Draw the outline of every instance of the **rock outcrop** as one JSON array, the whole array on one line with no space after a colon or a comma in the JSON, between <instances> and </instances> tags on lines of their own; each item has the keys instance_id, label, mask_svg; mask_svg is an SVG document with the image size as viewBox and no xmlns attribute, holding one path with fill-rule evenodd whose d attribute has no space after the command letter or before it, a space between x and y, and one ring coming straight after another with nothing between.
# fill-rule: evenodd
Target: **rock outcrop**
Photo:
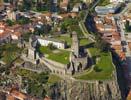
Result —
<instances>
[{"instance_id":1,"label":"rock outcrop","mask_svg":"<svg viewBox=\"0 0 131 100\"><path fill-rule=\"evenodd\" d=\"M121 100L121 95L118 84L117 85L117 81L113 80L114 81L99 81L91 82L93 81L87 82L81 82L71 81L67 80L69 81L62 81L58 83L51 87L50 96L51 96L53 100Z\"/></svg>"}]
</instances>

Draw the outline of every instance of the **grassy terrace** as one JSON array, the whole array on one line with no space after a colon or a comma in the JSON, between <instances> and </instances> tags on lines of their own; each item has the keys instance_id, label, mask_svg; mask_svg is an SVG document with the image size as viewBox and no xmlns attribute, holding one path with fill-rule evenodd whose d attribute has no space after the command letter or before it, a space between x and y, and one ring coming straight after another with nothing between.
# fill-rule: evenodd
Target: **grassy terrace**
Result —
<instances>
[{"instance_id":1,"label":"grassy terrace","mask_svg":"<svg viewBox=\"0 0 131 100\"><path fill-rule=\"evenodd\" d=\"M0 60L1 60L8 64L12 62L14 60L15 60L19 53L20 53L21 49L18 48L16 44L5 44L7 45L0 46Z\"/></svg>"},{"instance_id":2,"label":"grassy terrace","mask_svg":"<svg viewBox=\"0 0 131 100\"><path fill-rule=\"evenodd\" d=\"M92 70L91 68L84 72L78 75L73 76L78 79L85 80L105 80L112 79L112 73L114 70L114 66L112 62L112 57L110 53L109 52L103 53L105 52L100 52L100 50L99 49L95 47L94 43L90 41L87 39L82 39L80 42L80 43L82 46L86 46L88 50L89 50L95 65L94 64L94 68Z\"/></svg>"},{"instance_id":3,"label":"grassy terrace","mask_svg":"<svg viewBox=\"0 0 131 100\"><path fill-rule=\"evenodd\" d=\"M58 50L51 50L47 47L41 46L39 50L40 50L41 53L45 54L46 57L51 60L64 64L68 64L69 62L69 56L70 52L69 51L61 50L56 49Z\"/></svg>"},{"instance_id":4,"label":"grassy terrace","mask_svg":"<svg viewBox=\"0 0 131 100\"><path fill-rule=\"evenodd\" d=\"M92 42L90 40L86 38L82 38L81 40L80 38L80 46L86 46Z\"/></svg>"},{"instance_id":5,"label":"grassy terrace","mask_svg":"<svg viewBox=\"0 0 131 100\"><path fill-rule=\"evenodd\" d=\"M80 25L72 25L71 27L70 25L70 30L73 31L77 32L78 36L78 37L82 37L83 35L83 34L79 26Z\"/></svg>"},{"instance_id":6,"label":"grassy terrace","mask_svg":"<svg viewBox=\"0 0 131 100\"><path fill-rule=\"evenodd\" d=\"M50 74L48 81L49 84L53 84L56 83L62 79L58 76L53 74Z\"/></svg>"},{"instance_id":7,"label":"grassy terrace","mask_svg":"<svg viewBox=\"0 0 131 100\"><path fill-rule=\"evenodd\" d=\"M105 6L109 4L110 4L110 0L99 0L101 1L97 4L100 6Z\"/></svg>"},{"instance_id":8,"label":"grassy terrace","mask_svg":"<svg viewBox=\"0 0 131 100\"><path fill-rule=\"evenodd\" d=\"M53 38L55 38L59 40L67 42L67 45L70 46L71 46L72 40L69 35L64 36L60 35L62 36L56 36Z\"/></svg>"},{"instance_id":9,"label":"grassy terrace","mask_svg":"<svg viewBox=\"0 0 131 100\"><path fill-rule=\"evenodd\" d=\"M68 35L69 36L64 36L60 35L62 36L55 36L55 38L62 41L66 41L69 47L71 47L72 42L72 38ZM80 46L84 46L90 43L91 42L87 39L85 38L81 38L83 39L80 39Z\"/></svg>"},{"instance_id":10,"label":"grassy terrace","mask_svg":"<svg viewBox=\"0 0 131 100\"><path fill-rule=\"evenodd\" d=\"M58 76L54 74L50 74L42 73L38 74L40 73L33 72L29 70L17 68L16 70L16 74L17 74L23 77L30 78L28 79L33 80L39 83L42 83L48 82L49 84L53 84L61 80L62 79ZM43 78L42 79L42 77L43 77ZM44 79L44 82L43 81Z\"/></svg>"},{"instance_id":11,"label":"grassy terrace","mask_svg":"<svg viewBox=\"0 0 131 100\"><path fill-rule=\"evenodd\" d=\"M111 54L109 53L102 53L101 52L100 57L93 70L94 71L89 72L91 73L85 74L87 73L81 74L81 75L76 77L77 79L88 80L107 80L112 78L112 73L114 69L114 65L112 63ZM93 50L95 49L90 49Z\"/></svg>"}]
</instances>

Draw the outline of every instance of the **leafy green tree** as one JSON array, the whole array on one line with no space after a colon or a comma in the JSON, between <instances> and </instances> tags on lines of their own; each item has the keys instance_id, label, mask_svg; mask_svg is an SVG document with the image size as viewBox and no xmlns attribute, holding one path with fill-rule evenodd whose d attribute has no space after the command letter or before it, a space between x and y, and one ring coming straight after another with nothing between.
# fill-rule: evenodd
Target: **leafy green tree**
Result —
<instances>
[{"instance_id":1,"label":"leafy green tree","mask_svg":"<svg viewBox=\"0 0 131 100\"><path fill-rule=\"evenodd\" d=\"M40 27L35 27L34 32L35 35L43 35L44 31L44 26L43 25Z\"/></svg>"},{"instance_id":2,"label":"leafy green tree","mask_svg":"<svg viewBox=\"0 0 131 100\"><path fill-rule=\"evenodd\" d=\"M46 92L44 88L41 84L39 84L36 82L32 80L29 80L28 85L28 91L27 92L31 95L39 97L43 97L44 98L46 94Z\"/></svg>"},{"instance_id":3,"label":"leafy green tree","mask_svg":"<svg viewBox=\"0 0 131 100\"><path fill-rule=\"evenodd\" d=\"M100 38L102 37L97 36L96 41L98 42L95 42L95 47L98 48L103 52L108 52L110 49L110 44L106 41L102 39Z\"/></svg>"},{"instance_id":4,"label":"leafy green tree","mask_svg":"<svg viewBox=\"0 0 131 100\"><path fill-rule=\"evenodd\" d=\"M67 18L62 22L60 28L61 26L61 31L63 32L64 30L64 32L68 30L68 26L69 27L73 25L77 25L78 24L78 20L75 18Z\"/></svg>"},{"instance_id":5,"label":"leafy green tree","mask_svg":"<svg viewBox=\"0 0 131 100\"><path fill-rule=\"evenodd\" d=\"M125 29L127 32L131 32L131 28L130 23L131 22L127 21L126 20Z\"/></svg>"},{"instance_id":6,"label":"leafy green tree","mask_svg":"<svg viewBox=\"0 0 131 100\"><path fill-rule=\"evenodd\" d=\"M43 84L47 83L48 79L49 78L47 73L40 73L37 78L38 82Z\"/></svg>"},{"instance_id":7,"label":"leafy green tree","mask_svg":"<svg viewBox=\"0 0 131 100\"><path fill-rule=\"evenodd\" d=\"M6 20L7 25L11 26L15 24L15 22L9 19Z\"/></svg>"},{"instance_id":8,"label":"leafy green tree","mask_svg":"<svg viewBox=\"0 0 131 100\"><path fill-rule=\"evenodd\" d=\"M51 50L55 50L56 49L56 45L55 47L51 42L50 44L48 44L49 49Z\"/></svg>"},{"instance_id":9,"label":"leafy green tree","mask_svg":"<svg viewBox=\"0 0 131 100\"><path fill-rule=\"evenodd\" d=\"M82 20L84 19L86 12L85 10L84 10L80 12L79 15L79 19Z\"/></svg>"},{"instance_id":10,"label":"leafy green tree","mask_svg":"<svg viewBox=\"0 0 131 100\"><path fill-rule=\"evenodd\" d=\"M19 25L20 23L21 25L30 23L32 21L28 18L26 17L22 17L17 21Z\"/></svg>"},{"instance_id":11,"label":"leafy green tree","mask_svg":"<svg viewBox=\"0 0 131 100\"><path fill-rule=\"evenodd\" d=\"M4 0L4 2L9 3L9 0Z\"/></svg>"},{"instance_id":12,"label":"leafy green tree","mask_svg":"<svg viewBox=\"0 0 131 100\"><path fill-rule=\"evenodd\" d=\"M32 32L29 32L22 34L22 39L25 41L29 42L29 37L30 39L31 34L34 34Z\"/></svg>"}]
</instances>

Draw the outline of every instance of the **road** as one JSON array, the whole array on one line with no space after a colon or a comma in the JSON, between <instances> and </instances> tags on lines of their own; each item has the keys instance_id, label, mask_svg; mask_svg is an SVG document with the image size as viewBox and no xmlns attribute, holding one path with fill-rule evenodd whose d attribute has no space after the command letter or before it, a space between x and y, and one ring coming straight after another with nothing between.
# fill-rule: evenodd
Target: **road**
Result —
<instances>
[{"instance_id":1,"label":"road","mask_svg":"<svg viewBox=\"0 0 131 100\"><path fill-rule=\"evenodd\" d=\"M127 10L131 8L131 3L128 3L124 9L118 14L115 15L115 17L117 17L123 15Z\"/></svg>"},{"instance_id":2,"label":"road","mask_svg":"<svg viewBox=\"0 0 131 100\"><path fill-rule=\"evenodd\" d=\"M94 7L98 4L100 0L94 0L94 1L91 6L92 6L92 7L88 9L85 16L84 21L85 22L87 17L89 13L89 10L90 12L93 8L94 10Z\"/></svg>"}]
</instances>

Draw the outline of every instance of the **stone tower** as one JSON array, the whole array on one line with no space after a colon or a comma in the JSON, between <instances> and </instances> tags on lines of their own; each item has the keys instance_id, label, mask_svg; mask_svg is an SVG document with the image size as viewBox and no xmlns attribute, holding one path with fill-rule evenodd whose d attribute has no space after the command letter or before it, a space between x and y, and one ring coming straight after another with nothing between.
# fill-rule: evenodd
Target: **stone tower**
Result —
<instances>
[{"instance_id":1,"label":"stone tower","mask_svg":"<svg viewBox=\"0 0 131 100\"><path fill-rule=\"evenodd\" d=\"M74 32L72 34L72 51L70 55L70 64L67 68L67 72L68 74L72 74L72 75L78 72L80 72L84 70L85 69L86 69L88 61L88 57L86 52L85 51L85 50L80 51L79 40L77 36L77 34L78 33Z\"/></svg>"},{"instance_id":2,"label":"stone tower","mask_svg":"<svg viewBox=\"0 0 131 100\"><path fill-rule=\"evenodd\" d=\"M78 37L76 32L73 32L72 35L72 51L74 55L74 56L79 57L79 42Z\"/></svg>"},{"instance_id":3,"label":"stone tower","mask_svg":"<svg viewBox=\"0 0 131 100\"><path fill-rule=\"evenodd\" d=\"M30 38L29 41L28 54L28 58L34 60L36 59L36 51L34 47L32 45L32 38Z\"/></svg>"}]
</instances>

